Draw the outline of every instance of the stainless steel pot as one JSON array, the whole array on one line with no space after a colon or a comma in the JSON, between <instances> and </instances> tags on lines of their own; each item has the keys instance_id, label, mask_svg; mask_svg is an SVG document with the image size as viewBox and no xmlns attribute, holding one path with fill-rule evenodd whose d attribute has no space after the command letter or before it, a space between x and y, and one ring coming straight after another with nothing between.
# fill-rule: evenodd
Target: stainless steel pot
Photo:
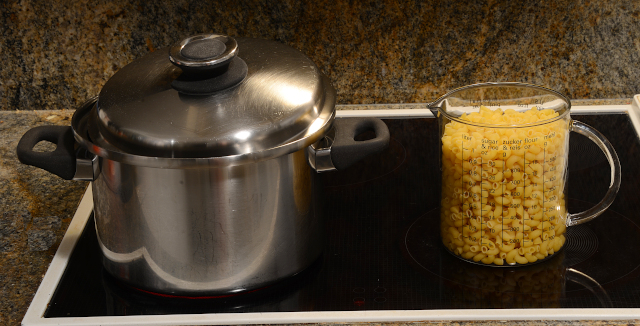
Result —
<instances>
[{"instance_id":1,"label":"stainless steel pot","mask_svg":"<svg viewBox=\"0 0 640 326\"><path fill-rule=\"evenodd\" d=\"M106 83L98 97L90 100L74 113L71 127L45 126L32 129L25 134L18 145L18 156L21 162L43 168L64 178L92 181L96 227L105 269L116 278L147 291L180 295L203 295L238 292L262 287L302 271L321 255L323 237L317 172L345 168L368 155L383 150L389 143L389 131L380 119L335 119L335 91L311 60L292 48L275 42L253 39L235 39L215 34L190 37L169 48L150 53L123 68ZM33 152L33 146L43 140L57 143L57 150L47 153ZM375 130L376 138L356 142L353 137L367 130Z\"/></svg>"}]
</instances>

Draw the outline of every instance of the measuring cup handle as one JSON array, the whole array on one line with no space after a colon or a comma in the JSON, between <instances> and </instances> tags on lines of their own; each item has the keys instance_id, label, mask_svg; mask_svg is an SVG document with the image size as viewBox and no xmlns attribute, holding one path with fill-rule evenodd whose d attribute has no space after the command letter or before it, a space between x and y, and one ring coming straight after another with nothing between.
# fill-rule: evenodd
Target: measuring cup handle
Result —
<instances>
[{"instance_id":1,"label":"measuring cup handle","mask_svg":"<svg viewBox=\"0 0 640 326\"><path fill-rule=\"evenodd\" d=\"M572 120L570 130L585 136L598 145L598 146L604 153L610 165L611 171L611 179L609 189L602 200L595 206L585 211L574 214L569 214L567 218L567 226L578 225L590 221L604 212L613 202L619 190L621 181L621 168L619 160L614 148L608 140L601 133L590 126L579 121Z\"/></svg>"}]
</instances>

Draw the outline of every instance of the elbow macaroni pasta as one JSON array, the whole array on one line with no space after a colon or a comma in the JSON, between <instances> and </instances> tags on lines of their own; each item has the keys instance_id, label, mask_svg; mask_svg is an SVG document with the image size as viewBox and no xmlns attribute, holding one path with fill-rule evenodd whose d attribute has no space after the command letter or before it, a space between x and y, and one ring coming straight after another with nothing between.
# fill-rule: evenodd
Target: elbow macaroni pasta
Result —
<instances>
[{"instance_id":1,"label":"elbow macaroni pasta","mask_svg":"<svg viewBox=\"0 0 640 326\"><path fill-rule=\"evenodd\" d=\"M511 127L517 125L551 120L559 114L552 110L539 110L535 107L523 112L512 110L491 109L481 106L479 112L462 115L459 119L492 126L480 127L454 121L447 122L442 133L442 177L441 234L444 245L453 253L461 258L484 264L503 265L530 264L559 252L565 242L566 222L567 213L564 194L569 125L568 119L559 119L529 127Z\"/></svg>"}]
</instances>

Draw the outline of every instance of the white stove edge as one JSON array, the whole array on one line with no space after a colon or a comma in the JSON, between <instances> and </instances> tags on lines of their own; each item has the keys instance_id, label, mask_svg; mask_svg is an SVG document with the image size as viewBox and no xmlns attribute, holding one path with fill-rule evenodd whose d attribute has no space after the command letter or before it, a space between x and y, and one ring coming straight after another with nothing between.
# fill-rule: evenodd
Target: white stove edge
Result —
<instances>
[{"instance_id":1,"label":"white stove edge","mask_svg":"<svg viewBox=\"0 0 640 326\"><path fill-rule=\"evenodd\" d=\"M498 309L444 310L410 310L362 311L296 312L244 313L129 316L75 317L43 318L45 311L63 274L71 254L89 218L93 208L92 191L89 186L82 199L66 233L22 321L24 326L49 325L201 325L256 324L320 323L337 322L394 322L454 320L459 321L486 320L504 321L513 320L617 320L640 319L640 308L624 309L598 308L580 309ZM640 95L635 95L631 105L577 106L573 106L571 111L577 113L628 113L636 131L640 136ZM337 110L337 118L370 116L386 118L434 117L427 108L421 109L377 110Z\"/></svg>"}]
</instances>

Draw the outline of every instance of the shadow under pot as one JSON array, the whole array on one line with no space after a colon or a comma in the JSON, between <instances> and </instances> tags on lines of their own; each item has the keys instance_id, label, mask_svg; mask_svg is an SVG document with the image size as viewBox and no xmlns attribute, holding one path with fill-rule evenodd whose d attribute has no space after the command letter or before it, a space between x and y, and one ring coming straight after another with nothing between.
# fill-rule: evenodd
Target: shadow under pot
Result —
<instances>
[{"instance_id":1,"label":"shadow under pot","mask_svg":"<svg viewBox=\"0 0 640 326\"><path fill-rule=\"evenodd\" d=\"M92 181L96 229L105 269L118 280L150 292L190 296L234 293L260 288L299 273L312 264L322 253L323 237L318 172L342 169L388 146L390 136L386 124L378 119L335 119L335 90L311 60L293 48L272 41L240 38L213 34L190 37L170 47L150 53L124 67L108 80L98 96L88 101L75 112L70 127L48 126L32 128L22 137L17 148L20 161L49 171L63 178ZM34 152L33 147L42 140L57 143L57 150L45 153ZM356 135L373 130L374 139L355 141Z\"/></svg>"}]
</instances>

